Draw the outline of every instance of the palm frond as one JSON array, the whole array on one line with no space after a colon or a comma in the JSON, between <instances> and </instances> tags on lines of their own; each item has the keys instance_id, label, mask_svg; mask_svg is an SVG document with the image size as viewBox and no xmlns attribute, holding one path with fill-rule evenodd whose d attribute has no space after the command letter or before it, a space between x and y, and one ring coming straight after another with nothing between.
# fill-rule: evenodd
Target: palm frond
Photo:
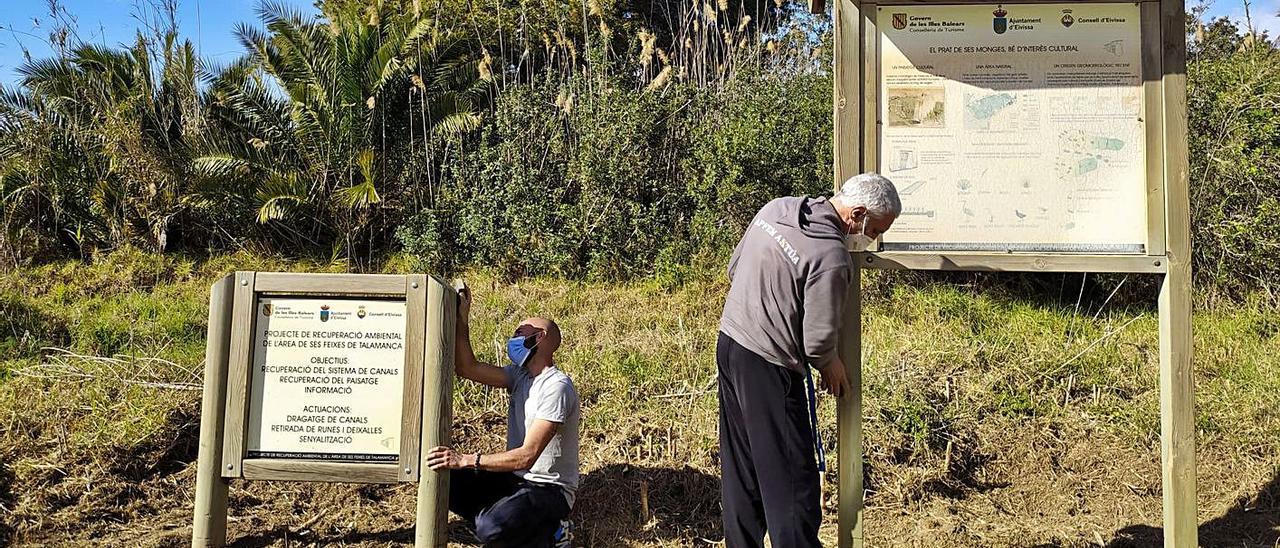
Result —
<instances>
[{"instance_id":1,"label":"palm frond","mask_svg":"<svg viewBox=\"0 0 1280 548\"><path fill-rule=\"evenodd\" d=\"M296 173L280 174L271 173L266 181L259 189L255 196L258 203L257 216L259 223L266 223L270 221L286 219L298 211L302 206L308 202L308 185Z\"/></svg>"}]
</instances>

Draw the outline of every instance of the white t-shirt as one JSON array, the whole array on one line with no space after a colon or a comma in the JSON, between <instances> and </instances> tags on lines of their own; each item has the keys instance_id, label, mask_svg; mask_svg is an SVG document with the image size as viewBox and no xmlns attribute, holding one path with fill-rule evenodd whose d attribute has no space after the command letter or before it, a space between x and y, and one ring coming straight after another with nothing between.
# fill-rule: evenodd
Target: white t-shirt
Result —
<instances>
[{"instance_id":1,"label":"white t-shirt","mask_svg":"<svg viewBox=\"0 0 1280 548\"><path fill-rule=\"evenodd\" d=\"M508 450L523 446L527 432L535 420L542 419L560 424L556 432L531 469L514 472L527 481L555 484L560 486L565 494L568 504L572 507L579 480L579 434L580 400L572 382L566 374L554 367L545 368L537 377L531 377L526 369L513 364L505 367L510 389L507 443Z\"/></svg>"}]
</instances>

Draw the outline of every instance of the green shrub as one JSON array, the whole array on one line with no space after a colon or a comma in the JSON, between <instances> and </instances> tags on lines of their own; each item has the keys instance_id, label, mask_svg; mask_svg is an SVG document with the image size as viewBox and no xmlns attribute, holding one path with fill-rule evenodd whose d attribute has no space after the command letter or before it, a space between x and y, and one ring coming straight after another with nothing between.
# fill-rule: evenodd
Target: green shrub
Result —
<instances>
[{"instance_id":1,"label":"green shrub","mask_svg":"<svg viewBox=\"0 0 1280 548\"><path fill-rule=\"evenodd\" d=\"M688 154L682 162L689 180L689 192L696 208L692 230L700 246L725 253L730 252L753 215L771 199L782 196L830 194L832 185L832 81L829 74L804 74L793 77L781 77L764 72L756 72L742 76L723 92L705 98L701 115L694 119Z\"/></svg>"},{"instance_id":2,"label":"green shrub","mask_svg":"<svg viewBox=\"0 0 1280 548\"><path fill-rule=\"evenodd\" d=\"M1259 288L1274 291L1280 278L1280 54L1272 50L1251 50L1219 58L1211 58L1190 64L1188 98L1193 248L1195 274L1201 286L1212 286L1237 294Z\"/></svg>"}]
</instances>

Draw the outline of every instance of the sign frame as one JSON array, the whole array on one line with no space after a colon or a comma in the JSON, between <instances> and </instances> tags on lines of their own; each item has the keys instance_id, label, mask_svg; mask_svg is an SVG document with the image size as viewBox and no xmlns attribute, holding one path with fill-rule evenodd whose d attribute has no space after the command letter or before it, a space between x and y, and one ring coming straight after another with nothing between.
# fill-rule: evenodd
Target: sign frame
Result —
<instances>
[{"instance_id":1,"label":"sign frame","mask_svg":"<svg viewBox=\"0 0 1280 548\"><path fill-rule=\"evenodd\" d=\"M1187 143L1185 6L1181 0L1139 0L1128 2L1069 2L1049 0L1019 0L1001 3L971 0L832 0L834 124L833 184L836 191L849 176L878 169L880 136L878 8L883 6L1004 5L1048 4L1133 3L1139 7L1142 38L1143 110L1145 117L1148 238L1146 254L1100 255L1057 253L1030 253L877 251L852 253L854 266L841 336L840 350L852 389L850 397L838 399L838 547L863 547L864 498L862 415L861 272L863 268L1007 272L1108 272L1161 275L1162 280L1159 298L1159 369L1164 546L1168 548L1197 547L1196 453L1191 332L1191 255L1188 147ZM809 0L811 12L825 11L825 0Z\"/></svg>"},{"instance_id":2,"label":"sign frame","mask_svg":"<svg viewBox=\"0 0 1280 548\"><path fill-rule=\"evenodd\" d=\"M455 323L459 291L436 278L423 275L312 274L240 271L216 281L211 287L192 547L224 546L226 533L228 482L234 479L276 481L303 481L373 483L418 482L416 547L434 547L447 545L448 472L427 470L423 448L449 444L452 416ZM395 464L270 458L247 458L246 447L254 331L259 297L318 297L402 301L406 304L400 447Z\"/></svg>"}]
</instances>

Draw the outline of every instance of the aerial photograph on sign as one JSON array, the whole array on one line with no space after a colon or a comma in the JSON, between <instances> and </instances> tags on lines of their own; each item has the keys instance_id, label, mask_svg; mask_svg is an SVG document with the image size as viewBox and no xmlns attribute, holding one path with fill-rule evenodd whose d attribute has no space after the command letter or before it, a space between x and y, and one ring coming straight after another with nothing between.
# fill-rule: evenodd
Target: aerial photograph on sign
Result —
<instances>
[{"instance_id":1,"label":"aerial photograph on sign","mask_svg":"<svg viewBox=\"0 0 1280 548\"><path fill-rule=\"evenodd\" d=\"M895 127L914 126L936 128L945 127L946 110L945 91L940 86L930 88L889 88L887 96L889 120L889 125Z\"/></svg>"}]
</instances>

